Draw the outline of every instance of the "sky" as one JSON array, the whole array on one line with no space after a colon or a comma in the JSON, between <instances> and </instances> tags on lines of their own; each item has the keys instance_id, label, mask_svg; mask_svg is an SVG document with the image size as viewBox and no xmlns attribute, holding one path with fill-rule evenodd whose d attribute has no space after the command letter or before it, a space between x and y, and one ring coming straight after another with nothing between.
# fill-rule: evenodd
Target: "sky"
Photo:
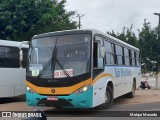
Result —
<instances>
[{"instance_id":1,"label":"sky","mask_svg":"<svg viewBox=\"0 0 160 120\"><path fill-rule=\"evenodd\" d=\"M121 32L124 26L129 27L133 24L133 31L138 33L137 29L141 29L143 25L144 21L145 18L149 22L151 22L151 27L156 27L158 24L158 16L157 16L152 13L160 13L160 0L67 0L66 6L66 10L71 11L77 11L77 14L84 15L81 19L82 28L84 29L88 29L92 28L100 30L104 32L110 31ZM72 18L73 20L78 21L78 16L77 18L76 16Z\"/></svg>"}]
</instances>

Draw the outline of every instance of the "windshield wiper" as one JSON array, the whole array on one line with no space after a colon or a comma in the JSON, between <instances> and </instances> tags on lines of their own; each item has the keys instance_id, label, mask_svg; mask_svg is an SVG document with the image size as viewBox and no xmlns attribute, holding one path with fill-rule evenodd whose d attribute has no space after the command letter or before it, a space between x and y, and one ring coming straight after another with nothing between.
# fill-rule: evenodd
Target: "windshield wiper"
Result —
<instances>
[{"instance_id":1,"label":"windshield wiper","mask_svg":"<svg viewBox=\"0 0 160 120\"><path fill-rule=\"evenodd\" d=\"M41 70L39 74L36 78L37 81L39 79L42 74L43 76L43 73L47 70L49 62L50 63L52 59L51 57L48 62L44 65L43 69Z\"/></svg>"},{"instance_id":2,"label":"windshield wiper","mask_svg":"<svg viewBox=\"0 0 160 120\"><path fill-rule=\"evenodd\" d=\"M58 64L58 65L66 76L66 77L70 78L70 76L67 71L66 71L64 67L59 61L57 58L57 38L56 41L53 54L52 55L52 61L53 61L52 65L51 69L52 68L54 74L56 63ZM53 66L54 64L54 68ZM54 76L54 75L53 74L53 76Z\"/></svg>"},{"instance_id":3,"label":"windshield wiper","mask_svg":"<svg viewBox=\"0 0 160 120\"><path fill-rule=\"evenodd\" d=\"M47 70L48 66L49 63L52 62L53 58L51 57L48 61L44 66L42 70L41 70L39 74L36 78L37 81L39 79L42 74L43 76L43 73ZM52 55L52 57L54 52L55 50L55 46L52 53ZM52 63L51 64L52 66Z\"/></svg>"},{"instance_id":4,"label":"windshield wiper","mask_svg":"<svg viewBox=\"0 0 160 120\"><path fill-rule=\"evenodd\" d=\"M61 68L63 72L66 76L67 77L71 78L70 77L70 76L67 71L66 72L64 66L60 63L56 56L57 56L57 49L56 44L57 46L57 39L55 45L55 46L52 53L52 56L44 66L42 70L41 70L39 74L36 78L37 81L39 79L42 74L43 76L43 73L47 70L49 62L50 64L51 62L51 69L53 73L52 78L54 75L55 68L56 62L60 68ZM54 64L54 68L53 66Z\"/></svg>"},{"instance_id":5,"label":"windshield wiper","mask_svg":"<svg viewBox=\"0 0 160 120\"><path fill-rule=\"evenodd\" d=\"M62 70L64 74L68 77L70 77L70 76L66 70L65 70L64 66L60 63L58 59L56 57L56 61L59 66Z\"/></svg>"}]
</instances>

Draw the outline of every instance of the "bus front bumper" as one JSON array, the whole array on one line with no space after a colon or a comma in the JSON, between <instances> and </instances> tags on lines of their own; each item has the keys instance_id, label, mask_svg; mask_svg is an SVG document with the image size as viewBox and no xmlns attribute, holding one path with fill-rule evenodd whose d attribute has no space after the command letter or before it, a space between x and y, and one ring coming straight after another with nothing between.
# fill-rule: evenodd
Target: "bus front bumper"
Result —
<instances>
[{"instance_id":1,"label":"bus front bumper","mask_svg":"<svg viewBox=\"0 0 160 120\"><path fill-rule=\"evenodd\" d=\"M30 91L26 91L26 101L29 106L43 106L54 107L71 108L92 108L93 106L93 87L91 86L87 91L80 94L73 93L67 96L48 96L42 95L35 93L34 94L29 92Z\"/></svg>"}]
</instances>

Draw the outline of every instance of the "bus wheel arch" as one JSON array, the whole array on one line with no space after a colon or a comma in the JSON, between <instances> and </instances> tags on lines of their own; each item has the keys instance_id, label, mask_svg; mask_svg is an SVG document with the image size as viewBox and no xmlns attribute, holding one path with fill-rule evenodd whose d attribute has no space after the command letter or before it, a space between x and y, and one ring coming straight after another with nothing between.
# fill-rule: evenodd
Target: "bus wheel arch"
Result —
<instances>
[{"instance_id":1,"label":"bus wheel arch","mask_svg":"<svg viewBox=\"0 0 160 120\"><path fill-rule=\"evenodd\" d=\"M110 81L109 81L106 86L105 95L105 102L97 107L99 109L106 109L110 108L113 102L113 92L114 94L113 89L114 91L113 87L113 83Z\"/></svg>"},{"instance_id":2,"label":"bus wheel arch","mask_svg":"<svg viewBox=\"0 0 160 120\"><path fill-rule=\"evenodd\" d=\"M127 95L128 98L134 98L135 96L136 84L136 78L134 76L132 84L132 88L131 93L130 91Z\"/></svg>"},{"instance_id":3,"label":"bus wheel arch","mask_svg":"<svg viewBox=\"0 0 160 120\"><path fill-rule=\"evenodd\" d=\"M109 87L110 85L110 89L111 88L113 93L114 93L114 89L112 81L109 81L106 86L106 90L108 85ZM113 94L113 96L114 96L114 95Z\"/></svg>"}]
</instances>

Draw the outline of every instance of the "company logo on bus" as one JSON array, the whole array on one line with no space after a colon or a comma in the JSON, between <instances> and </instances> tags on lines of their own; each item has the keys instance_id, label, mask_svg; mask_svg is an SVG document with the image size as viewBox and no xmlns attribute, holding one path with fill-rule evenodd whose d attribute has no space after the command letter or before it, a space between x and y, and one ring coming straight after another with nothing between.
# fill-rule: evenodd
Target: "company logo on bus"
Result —
<instances>
[{"instance_id":1,"label":"company logo on bus","mask_svg":"<svg viewBox=\"0 0 160 120\"><path fill-rule=\"evenodd\" d=\"M55 93L55 89L51 89L51 92L54 93Z\"/></svg>"},{"instance_id":2,"label":"company logo on bus","mask_svg":"<svg viewBox=\"0 0 160 120\"><path fill-rule=\"evenodd\" d=\"M115 68L115 75L116 77L120 77L131 76L131 70L128 68Z\"/></svg>"}]
</instances>

